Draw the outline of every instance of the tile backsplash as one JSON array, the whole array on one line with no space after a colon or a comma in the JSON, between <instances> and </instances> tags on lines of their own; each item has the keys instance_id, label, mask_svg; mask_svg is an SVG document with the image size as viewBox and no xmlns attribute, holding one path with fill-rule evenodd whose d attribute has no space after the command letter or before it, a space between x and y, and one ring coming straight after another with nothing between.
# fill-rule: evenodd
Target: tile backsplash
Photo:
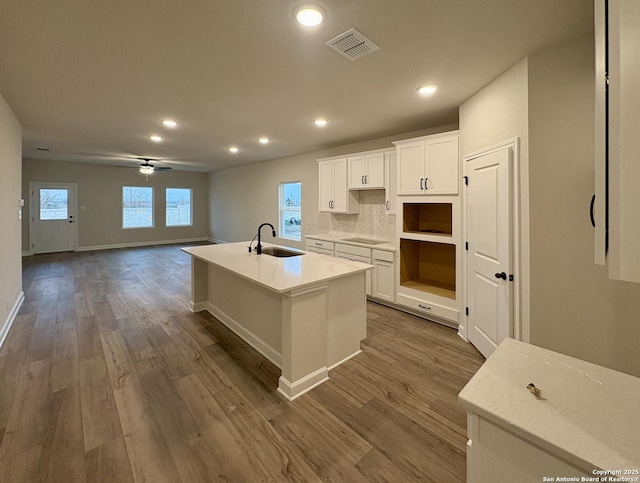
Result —
<instances>
[{"instance_id":1,"label":"tile backsplash","mask_svg":"<svg viewBox=\"0 0 640 483\"><path fill-rule=\"evenodd\" d=\"M364 190L360 192L360 212L357 214L346 215L342 214L331 214L331 233L341 236L357 236L387 241L395 245L395 231L396 215L386 215L385 200L385 194L384 190Z\"/></svg>"}]
</instances>

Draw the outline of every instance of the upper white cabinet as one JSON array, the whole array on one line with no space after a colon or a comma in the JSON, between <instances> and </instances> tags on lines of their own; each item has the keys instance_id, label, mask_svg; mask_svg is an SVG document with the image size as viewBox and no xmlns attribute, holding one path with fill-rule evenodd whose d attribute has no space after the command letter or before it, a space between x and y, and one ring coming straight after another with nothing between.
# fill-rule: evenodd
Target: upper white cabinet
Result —
<instances>
[{"instance_id":1,"label":"upper white cabinet","mask_svg":"<svg viewBox=\"0 0 640 483\"><path fill-rule=\"evenodd\" d=\"M396 151L385 153L386 162L385 165L387 183L385 190L385 210L388 215L395 215L397 202L396 198L397 190L397 156Z\"/></svg>"},{"instance_id":2,"label":"upper white cabinet","mask_svg":"<svg viewBox=\"0 0 640 483\"><path fill-rule=\"evenodd\" d=\"M397 149L397 195L434 195L457 194L459 183L459 152L458 131L450 132L395 142Z\"/></svg>"},{"instance_id":3,"label":"upper white cabinet","mask_svg":"<svg viewBox=\"0 0 640 483\"><path fill-rule=\"evenodd\" d=\"M385 159L384 152L376 151L378 152L364 153L348 157L348 169L349 189L385 189Z\"/></svg>"},{"instance_id":4,"label":"upper white cabinet","mask_svg":"<svg viewBox=\"0 0 640 483\"><path fill-rule=\"evenodd\" d=\"M640 151L640 138L637 127L640 123L640 63L637 58L640 47L640 2L636 0L608 0L608 13L605 17L605 2L600 0L596 4L596 72L599 76L596 81L596 196L593 210L597 232L596 245L596 261L602 263L604 251L607 245L606 262L611 279L640 282L640 252L638 242L640 238L640 218L637 213L640 202L640 164L638 160ZM606 92L604 88L607 74L609 82ZM604 69L608 61L608 72ZM608 104L604 102L608 94ZM608 137L606 130L608 120Z\"/></svg>"},{"instance_id":5,"label":"upper white cabinet","mask_svg":"<svg viewBox=\"0 0 640 483\"><path fill-rule=\"evenodd\" d=\"M346 213L359 213L359 197L357 193L348 192L347 181L347 158L337 158L333 159L319 160L319 209L321 212Z\"/></svg>"}]
</instances>

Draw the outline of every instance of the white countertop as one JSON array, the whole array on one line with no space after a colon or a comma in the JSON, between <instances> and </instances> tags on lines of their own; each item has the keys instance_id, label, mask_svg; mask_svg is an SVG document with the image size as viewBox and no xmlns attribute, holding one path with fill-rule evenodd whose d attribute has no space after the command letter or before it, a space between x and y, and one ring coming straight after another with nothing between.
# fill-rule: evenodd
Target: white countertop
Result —
<instances>
[{"instance_id":1,"label":"white countertop","mask_svg":"<svg viewBox=\"0 0 640 483\"><path fill-rule=\"evenodd\" d=\"M305 254L301 256L280 258L264 254L258 255L254 252L248 253L249 241L232 243L181 248L181 250L206 262L213 264L274 291L280 293L302 288L371 269L372 265L322 255L286 247L280 247ZM263 248L279 246L262 242Z\"/></svg>"},{"instance_id":2,"label":"white countertop","mask_svg":"<svg viewBox=\"0 0 640 483\"><path fill-rule=\"evenodd\" d=\"M467 409L542 448L561 457L590 474L593 469L612 470L640 469L640 379L545 349L511 339L505 339L459 394L460 401ZM526 388L530 382L540 389L542 398L538 399Z\"/></svg>"},{"instance_id":3,"label":"white countertop","mask_svg":"<svg viewBox=\"0 0 640 483\"><path fill-rule=\"evenodd\" d=\"M396 251L395 247L387 241L381 241L382 243L375 244L367 243L361 243L356 241L346 240L349 238L361 238L366 239L369 237L354 235L350 236L340 235L329 233L319 234L305 235L306 238L347 244L357 246L373 249L388 251Z\"/></svg>"}]
</instances>

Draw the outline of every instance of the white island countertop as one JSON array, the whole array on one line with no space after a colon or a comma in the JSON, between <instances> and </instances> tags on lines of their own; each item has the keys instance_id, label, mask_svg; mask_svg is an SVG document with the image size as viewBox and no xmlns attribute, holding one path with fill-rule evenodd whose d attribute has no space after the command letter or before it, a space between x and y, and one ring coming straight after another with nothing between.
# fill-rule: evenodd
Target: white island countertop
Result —
<instances>
[{"instance_id":1,"label":"white island countertop","mask_svg":"<svg viewBox=\"0 0 640 483\"><path fill-rule=\"evenodd\" d=\"M213 264L274 291L278 293L283 293L372 269L372 265L332 257L262 242L263 248L272 247L278 247L302 253L304 255L280 258L264 254L258 255L254 252L248 253L249 241L232 243L181 248L183 251L208 263Z\"/></svg>"},{"instance_id":2,"label":"white island countertop","mask_svg":"<svg viewBox=\"0 0 640 483\"><path fill-rule=\"evenodd\" d=\"M458 398L468 410L543 449L562 458L591 475L594 469L609 470L640 470L640 379L632 376L512 339L505 339L460 393ZM541 391L541 398L536 398L526 387L531 382ZM639 475L626 474L633 478Z\"/></svg>"}]
</instances>

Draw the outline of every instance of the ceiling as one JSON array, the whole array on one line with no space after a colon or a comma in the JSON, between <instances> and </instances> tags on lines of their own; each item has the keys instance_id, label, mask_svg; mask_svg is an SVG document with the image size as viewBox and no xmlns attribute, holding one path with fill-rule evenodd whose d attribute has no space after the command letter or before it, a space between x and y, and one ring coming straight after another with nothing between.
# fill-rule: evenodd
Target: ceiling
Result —
<instances>
[{"instance_id":1,"label":"ceiling","mask_svg":"<svg viewBox=\"0 0 640 483\"><path fill-rule=\"evenodd\" d=\"M526 55L563 40L585 35L593 30L593 3L587 0L315 0L327 12L324 24L309 29L296 24L292 10L305 0L91 0L0 0L0 91L23 126L23 157L116 164L129 163L135 156L156 158L177 169L212 171L457 122L459 105ZM324 45L326 41L354 27L379 45L380 49L352 62ZM437 83L439 91L428 99L417 96L416 87L425 83ZM311 123L316 117L326 117L330 123L320 130ZM160 125L165 117L178 121L178 127L171 130ZM148 140L153 133L165 137L160 144ZM263 146L256 140L265 135L273 141ZM240 149L235 155L227 151L232 144Z\"/></svg>"}]
</instances>

